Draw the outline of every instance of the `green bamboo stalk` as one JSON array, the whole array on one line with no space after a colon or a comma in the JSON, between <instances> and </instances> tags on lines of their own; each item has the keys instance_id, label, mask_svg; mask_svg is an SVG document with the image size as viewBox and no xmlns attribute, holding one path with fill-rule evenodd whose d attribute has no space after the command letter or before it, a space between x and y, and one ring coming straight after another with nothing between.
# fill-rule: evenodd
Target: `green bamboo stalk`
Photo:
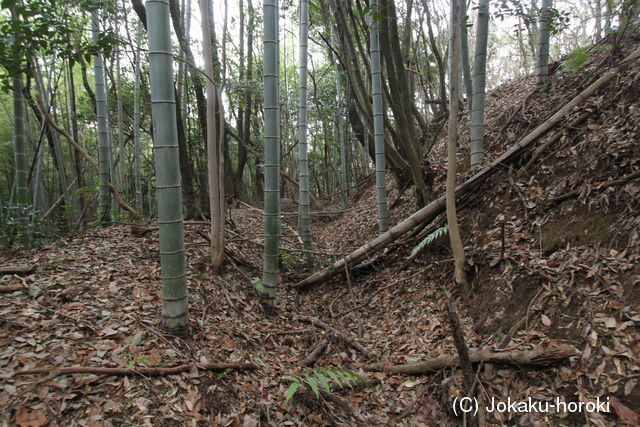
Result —
<instances>
[{"instance_id":1,"label":"green bamboo stalk","mask_svg":"<svg viewBox=\"0 0 640 427\"><path fill-rule=\"evenodd\" d=\"M389 226L385 174L384 126L383 117L383 106L380 49L379 36L378 7L377 0L372 0L369 5L374 14L371 24L370 33L370 48L372 83L373 113L374 130L376 189L376 197L379 232L383 233L387 231Z\"/></svg>"},{"instance_id":2,"label":"green bamboo stalk","mask_svg":"<svg viewBox=\"0 0 640 427\"><path fill-rule=\"evenodd\" d=\"M142 34L142 27L140 21L137 28L136 41L135 74L134 79L134 122L133 126L134 138L134 178L135 206L137 211L143 213L143 206L141 180L141 164L140 159L141 153L140 130L140 79L141 57L141 50L140 50Z\"/></svg>"},{"instance_id":3,"label":"green bamboo stalk","mask_svg":"<svg viewBox=\"0 0 640 427\"><path fill-rule=\"evenodd\" d=\"M146 0L148 28L152 118L153 122L153 137L156 167L156 188L160 242L161 274L163 285L162 325L171 334L181 336L188 334L188 302L182 212L182 195L178 154L178 142L173 81L173 69L172 48L169 22L170 16L168 0Z\"/></svg>"},{"instance_id":4,"label":"green bamboo stalk","mask_svg":"<svg viewBox=\"0 0 640 427\"><path fill-rule=\"evenodd\" d=\"M280 231L280 194L279 157L280 139L279 118L280 114L279 101L279 88L278 79L279 75L278 18L278 0L263 0L264 42L263 76L264 82L264 128L265 150L264 181L264 238L263 277L261 286L257 286L261 304L268 313L274 309L279 270L278 266Z\"/></svg>"},{"instance_id":5,"label":"green bamboo stalk","mask_svg":"<svg viewBox=\"0 0 640 427\"><path fill-rule=\"evenodd\" d=\"M549 50L550 28L549 22L550 18L550 10L553 6L553 0L543 0L540 13L539 30L539 39L537 48L536 75L537 85L540 87L546 86L549 72Z\"/></svg>"},{"instance_id":6,"label":"green bamboo stalk","mask_svg":"<svg viewBox=\"0 0 640 427\"><path fill-rule=\"evenodd\" d=\"M16 205L23 206L28 203L27 168L25 138L25 131L24 116L25 118L23 95L23 85L22 72L16 74L13 78L14 136L15 183L15 197Z\"/></svg>"},{"instance_id":7,"label":"green bamboo stalk","mask_svg":"<svg viewBox=\"0 0 640 427\"><path fill-rule=\"evenodd\" d=\"M486 61L488 41L489 15L489 0L480 0L477 20L475 54L474 59L473 92L471 108L471 119L470 142L471 146L470 155L470 161L472 169L482 164L484 157L484 117L486 74Z\"/></svg>"},{"instance_id":8,"label":"green bamboo stalk","mask_svg":"<svg viewBox=\"0 0 640 427\"><path fill-rule=\"evenodd\" d=\"M99 196L98 219L103 225L110 221L110 204L109 183L110 179L109 158L109 149L107 119L106 90L104 64L102 51L99 51L94 54L94 63L97 121L98 155L99 171ZM93 41L96 45L99 39L100 29L99 14L98 10L94 10L91 17Z\"/></svg>"},{"instance_id":9,"label":"green bamboo stalk","mask_svg":"<svg viewBox=\"0 0 640 427\"><path fill-rule=\"evenodd\" d=\"M309 182L307 124L307 91L308 69L307 60L308 50L308 0L300 0L299 49L299 73L300 77L299 92L299 108L298 121L299 143L299 201L298 224L303 243L304 249L310 250L312 241L310 229L309 200Z\"/></svg>"}]
</instances>

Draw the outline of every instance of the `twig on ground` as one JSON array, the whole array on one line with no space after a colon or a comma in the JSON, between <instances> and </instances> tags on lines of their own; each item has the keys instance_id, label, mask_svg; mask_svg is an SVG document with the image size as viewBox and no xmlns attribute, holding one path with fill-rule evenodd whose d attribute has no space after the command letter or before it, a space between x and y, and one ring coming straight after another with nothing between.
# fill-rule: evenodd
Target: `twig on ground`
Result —
<instances>
[{"instance_id":1,"label":"twig on ground","mask_svg":"<svg viewBox=\"0 0 640 427\"><path fill-rule=\"evenodd\" d=\"M347 333L342 332L318 319L310 316L296 316L296 318L300 320L322 328L329 332L344 342L360 352L364 355L371 358L373 356L372 352L354 339L348 336Z\"/></svg>"},{"instance_id":2,"label":"twig on ground","mask_svg":"<svg viewBox=\"0 0 640 427\"><path fill-rule=\"evenodd\" d=\"M82 373L101 375L134 375L155 376L172 375L189 371L194 367L204 370L223 371L228 369L243 370L254 370L259 368L251 363L214 363L195 364L191 363L170 367L135 367L130 369L122 368L94 367L83 366L61 367L54 366L14 372L15 376L47 374L51 375L56 374L56 376L64 374L84 374Z\"/></svg>"}]
</instances>

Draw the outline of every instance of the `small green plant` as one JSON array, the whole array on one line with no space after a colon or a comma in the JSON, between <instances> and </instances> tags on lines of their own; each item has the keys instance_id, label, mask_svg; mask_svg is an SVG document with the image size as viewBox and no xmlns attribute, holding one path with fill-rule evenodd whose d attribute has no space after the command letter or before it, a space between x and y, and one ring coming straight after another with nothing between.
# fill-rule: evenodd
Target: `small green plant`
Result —
<instances>
[{"instance_id":1,"label":"small green plant","mask_svg":"<svg viewBox=\"0 0 640 427\"><path fill-rule=\"evenodd\" d=\"M358 383L362 383L366 384L368 380L357 373L347 370L326 368L311 369L303 373L301 377L287 375L282 378L291 382L285 393L285 401L288 402L295 396L301 385L306 384L312 391L317 398L320 398L322 390L327 393L331 393L331 381L341 388L346 387L353 388Z\"/></svg>"},{"instance_id":2,"label":"small green plant","mask_svg":"<svg viewBox=\"0 0 640 427\"><path fill-rule=\"evenodd\" d=\"M290 251L286 250L282 250L281 257L283 268L286 270L290 270L299 259L299 257L294 253Z\"/></svg>"},{"instance_id":3,"label":"small green plant","mask_svg":"<svg viewBox=\"0 0 640 427\"><path fill-rule=\"evenodd\" d=\"M576 72L582 69L588 62L591 58L593 50L598 51L608 51L612 49L612 45L598 45L600 46L586 47L579 47L575 49L571 54L569 58L563 61L562 66L562 72L572 73Z\"/></svg>"},{"instance_id":4,"label":"small green plant","mask_svg":"<svg viewBox=\"0 0 640 427\"><path fill-rule=\"evenodd\" d=\"M38 219L39 212L29 205L4 205L1 210L3 215L0 220L0 247L16 247L33 248L43 243L48 237L52 236L54 231L48 223Z\"/></svg>"},{"instance_id":5,"label":"small green plant","mask_svg":"<svg viewBox=\"0 0 640 427\"><path fill-rule=\"evenodd\" d=\"M591 55L588 49L584 47L577 47L571 54L569 58L562 62L562 68L563 72L572 73L576 72L583 68L585 64L589 61Z\"/></svg>"},{"instance_id":6,"label":"small green plant","mask_svg":"<svg viewBox=\"0 0 640 427\"><path fill-rule=\"evenodd\" d=\"M262 283L262 279L257 277L256 277L252 279L251 282L254 286L254 290L259 294L263 293L264 292L264 288Z\"/></svg>"},{"instance_id":7,"label":"small green plant","mask_svg":"<svg viewBox=\"0 0 640 427\"><path fill-rule=\"evenodd\" d=\"M448 224L445 224L444 226L437 229L425 237L419 244L415 246L411 252L410 256L408 257L407 262L411 262L423 249L448 232Z\"/></svg>"}]
</instances>

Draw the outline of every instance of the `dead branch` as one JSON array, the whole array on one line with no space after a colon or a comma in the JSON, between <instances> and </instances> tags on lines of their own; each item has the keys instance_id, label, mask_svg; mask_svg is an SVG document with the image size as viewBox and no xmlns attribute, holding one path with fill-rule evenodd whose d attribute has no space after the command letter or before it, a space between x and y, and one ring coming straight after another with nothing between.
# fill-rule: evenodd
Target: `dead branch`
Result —
<instances>
[{"instance_id":1,"label":"dead branch","mask_svg":"<svg viewBox=\"0 0 640 427\"><path fill-rule=\"evenodd\" d=\"M196 364L185 364L172 367L134 367L130 369L122 368L93 367L83 366L61 367L48 367L21 371L15 372L15 376L50 374L56 373L56 375L69 374L85 374L108 375L126 375L157 376L172 375L189 371L195 367L202 370L223 371L227 369L244 370L254 370L259 368L251 363L217 363Z\"/></svg>"},{"instance_id":2,"label":"dead branch","mask_svg":"<svg viewBox=\"0 0 640 427\"><path fill-rule=\"evenodd\" d=\"M623 185L630 181L640 177L640 171L638 171L625 176L620 179L605 183L595 187L596 190L603 190L610 187ZM580 194L580 190L574 190L558 196L553 199L548 203L551 205L557 204L569 199L576 197Z\"/></svg>"},{"instance_id":3,"label":"dead branch","mask_svg":"<svg viewBox=\"0 0 640 427\"><path fill-rule=\"evenodd\" d=\"M8 286L4 286L0 287L0 294L3 293L9 293L13 292L27 289L25 286L21 285L12 285Z\"/></svg>"},{"instance_id":4,"label":"dead branch","mask_svg":"<svg viewBox=\"0 0 640 427\"><path fill-rule=\"evenodd\" d=\"M296 316L296 318L300 320L321 328L332 334L339 339L345 343L349 345L363 354L368 357L373 357L372 352L354 339L348 336L347 334L336 329L316 318L311 316Z\"/></svg>"},{"instance_id":5,"label":"dead branch","mask_svg":"<svg viewBox=\"0 0 640 427\"><path fill-rule=\"evenodd\" d=\"M468 356L472 364L481 362L522 366L540 367L553 365L577 354L577 349L567 344L552 344L545 348L541 347L530 350L520 350L496 352L491 348L485 349L471 349ZM405 365L394 365L378 364L363 366L363 369L367 371L386 372L398 374L415 375L429 374L445 368L460 366L460 360L458 355L448 355L428 360Z\"/></svg>"},{"instance_id":6,"label":"dead branch","mask_svg":"<svg viewBox=\"0 0 640 427\"><path fill-rule=\"evenodd\" d=\"M31 273L35 270L36 266L34 265L6 265L4 266L0 266L0 275L11 274L27 274Z\"/></svg>"},{"instance_id":7,"label":"dead branch","mask_svg":"<svg viewBox=\"0 0 640 427\"><path fill-rule=\"evenodd\" d=\"M323 339L312 351L307 357L300 362L301 365L309 367L314 365L320 358L325 351L329 343L327 339Z\"/></svg>"},{"instance_id":8,"label":"dead branch","mask_svg":"<svg viewBox=\"0 0 640 427\"><path fill-rule=\"evenodd\" d=\"M499 157L456 188L456 196L460 197L469 193L503 166L513 162L526 149L573 111L576 106L582 103L597 91L607 85L617 74L625 69L629 64L640 56L640 47L626 58L622 63L606 72L596 81L562 107L554 114ZM331 277L342 271L345 265L355 266L366 258L383 249L403 235L427 221L431 221L445 210L445 197L442 196L418 211L386 232L373 239L350 254L335 263L329 268L315 273L298 283L290 286L298 289L302 289Z\"/></svg>"}]
</instances>

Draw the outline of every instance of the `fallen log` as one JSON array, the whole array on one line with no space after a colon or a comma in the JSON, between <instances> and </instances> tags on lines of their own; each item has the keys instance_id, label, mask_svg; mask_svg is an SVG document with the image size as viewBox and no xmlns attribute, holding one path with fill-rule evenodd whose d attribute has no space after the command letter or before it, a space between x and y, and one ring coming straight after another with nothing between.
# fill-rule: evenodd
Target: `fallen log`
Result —
<instances>
[{"instance_id":1,"label":"fallen log","mask_svg":"<svg viewBox=\"0 0 640 427\"><path fill-rule=\"evenodd\" d=\"M259 368L251 363L217 363L194 364L185 364L172 367L134 367L129 369L123 368L93 367L82 366L62 367L49 367L18 371L13 375L18 376L48 374L54 374L58 375L67 374L85 374L108 375L129 375L156 376L171 375L189 371L194 367L204 370L223 371L228 369L243 370L254 370Z\"/></svg>"},{"instance_id":2,"label":"fallen log","mask_svg":"<svg viewBox=\"0 0 640 427\"><path fill-rule=\"evenodd\" d=\"M0 275L11 274L27 274L31 273L35 270L36 266L34 265L6 265L4 266L0 266Z\"/></svg>"},{"instance_id":3,"label":"fallen log","mask_svg":"<svg viewBox=\"0 0 640 427\"><path fill-rule=\"evenodd\" d=\"M574 108L607 84L620 72L624 70L630 63L640 57L640 48L637 49L622 62L605 73L597 80L561 108L549 118L490 164L486 166L468 180L456 187L456 197L460 197L469 193L503 166L515 161L522 153L528 147L568 115ZM386 232L378 236L335 263L331 267L317 272L297 283L289 286L298 289L302 289L331 277L344 271L345 267L350 268L358 264L375 253L383 249L415 227L432 220L445 210L445 197L442 196L418 211Z\"/></svg>"},{"instance_id":4,"label":"fallen log","mask_svg":"<svg viewBox=\"0 0 640 427\"><path fill-rule=\"evenodd\" d=\"M520 366L539 367L554 365L578 353L575 347L565 344L552 344L546 347L540 347L530 350L519 350L496 352L491 349L469 349L469 360L475 364L482 362L498 364L507 364ZM387 365L383 363L363 366L364 371L385 372L397 374L416 375L433 373L445 368L460 366L460 357L456 354L440 357L420 362L403 365Z\"/></svg>"}]
</instances>

